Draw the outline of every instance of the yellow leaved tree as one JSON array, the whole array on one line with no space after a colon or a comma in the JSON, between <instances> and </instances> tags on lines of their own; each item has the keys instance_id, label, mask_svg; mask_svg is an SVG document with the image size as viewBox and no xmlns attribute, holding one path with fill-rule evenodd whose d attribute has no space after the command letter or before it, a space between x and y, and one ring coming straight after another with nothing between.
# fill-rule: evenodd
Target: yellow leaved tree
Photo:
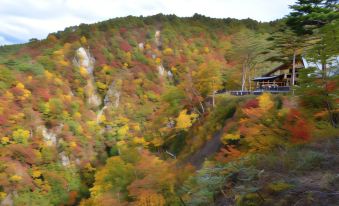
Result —
<instances>
[{"instance_id":1,"label":"yellow leaved tree","mask_svg":"<svg viewBox=\"0 0 339 206\"><path fill-rule=\"evenodd\" d=\"M17 99L22 101L25 100L31 96L31 92L25 88L24 84L23 84L19 82L19 83L16 84L15 89L17 90L14 90L18 92L17 93L16 97Z\"/></svg>"},{"instance_id":2,"label":"yellow leaved tree","mask_svg":"<svg viewBox=\"0 0 339 206\"><path fill-rule=\"evenodd\" d=\"M269 110L274 106L274 102L272 101L271 96L269 93L264 93L258 97L259 102L259 106L263 111L267 111Z\"/></svg>"},{"instance_id":3,"label":"yellow leaved tree","mask_svg":"<svg viewBox=\"0 0 339 206\"><path fill-rule=\"evenodd\" d=\"M164 197L160 194L155 193L146 191L144 194L140 195L140 196L135 204L137 206L161 206L165 205L165 201Z\"/></svg>"},{"instance_id":4,"label":"yellow leaved tree","mask_svg":"<svg viewBox=\"0 0 339 206\"><path fill-rule=\"evenodd\" d=\"M21 129L17 129L17 130L13 132L12 136L14 141L17 143L26 144L28 143L28 139L30 135L30 132L27 130Z\"/></svg>"},{"instance_id":5,"label":"yellow leaved tree","mask_svg":"<svg viewBox=\"0 0 339 206\"><path fill-rule=\"evenodd\" d=\"M173 49L171 48L166 48L165 50L164 48L163 54L167 56L172 55L173 55Z\"/></svg>"},{"instance_id":6,"label":"yellow leaved tree","mask_svg":"<svg viewBox=\"0 0 339 206\"><path fill-rule=\"evenodd\" d=\"M179 129L186 130L190 127L192 126L192 125L195 121L198 116L199 115L194 113L190 114L187 114L187 110L185 109L186 110L182 110L179 115L176 119L176 128Z\"/></svg>"},{"instance_id":7,"label":"yellow leaved tree","mask_svg":"<svg viewBox=\"0 0 339 206\"><path fill-rule=\"evenodd\" d=\"M80 39L81 44L83 45L87 45L87 40L85 36L82 36Z\"/></svg>"}]
</instances>

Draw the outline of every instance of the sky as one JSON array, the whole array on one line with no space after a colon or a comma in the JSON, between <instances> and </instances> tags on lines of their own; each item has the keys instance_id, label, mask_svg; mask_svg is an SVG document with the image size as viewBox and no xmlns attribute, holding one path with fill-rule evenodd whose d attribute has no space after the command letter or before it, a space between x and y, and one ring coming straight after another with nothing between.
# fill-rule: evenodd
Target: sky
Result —
<instances>
[{"instance_id":1,"label":"sky","mask_svg":"<svg viewBox=\"0 0 339 206\"><path fill-rule=\"evenodd\" d=\"M36 38L40 39L45 38L50 33L58 31L70 26L78 25L82 23L93 23L116 17L121 17L130 15L137 16L143 15L144 16L154 15L159 13L168 14L173 14L183 17L192 16L195 12L209 17L222 18L228 17L241 19L250 18L260 21L269 21L284 17L290 12L288 5L294 4L295 0L0 0L0 45L28 42L27 41L32 38Z\"/></svg>"}]
</instances>

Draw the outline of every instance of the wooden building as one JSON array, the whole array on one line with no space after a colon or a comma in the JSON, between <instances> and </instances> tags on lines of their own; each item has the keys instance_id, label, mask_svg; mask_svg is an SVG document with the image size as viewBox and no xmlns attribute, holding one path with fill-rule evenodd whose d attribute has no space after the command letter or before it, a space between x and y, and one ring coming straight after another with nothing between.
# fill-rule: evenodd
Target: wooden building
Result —
<instances>
[{"instance_id":1,"label":"wooden building","mask_svg":"<svg viewBox=\"0 0 339 206\"><path fill-rule=\"evenodd\" d=\"M292 61L283 64L277 67L263 75L264 76L254 78L253 81L254 81L256 86L256 90L263 91L263 90L274 91L289 91L292 84L293 63ZM295 64L295 75L294 84L297 85L298 83L299 70L305 68L305 66L303 60L301 56L297 56Z\"/></svg>"}]
</instances>

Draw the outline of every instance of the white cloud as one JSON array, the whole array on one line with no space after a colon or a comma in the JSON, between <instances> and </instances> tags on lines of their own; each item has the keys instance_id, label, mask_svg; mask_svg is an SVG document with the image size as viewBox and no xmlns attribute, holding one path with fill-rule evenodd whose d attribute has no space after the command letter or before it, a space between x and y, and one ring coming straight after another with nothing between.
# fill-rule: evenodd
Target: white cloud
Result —
<instances>
[{"instance_id":1,"label":"white cloud","mask_svg":"<svg viewBox=\"0 0 339 206\"><path fill-rule=\"evenodd\" d=\"M5 45L12 44L12 42L8 41L2 36L0 36L0 46Z\"/></svg>"},{"instance_id":2,"label":"white cloud","mask_svg":"<svg viewBox=\"0 0 339 206\"><path fill-rule=\"evenodd\" d=\"M14 0L0 0L0 34L12 37L21 41L26 41L31 38L44 38L48 33L62 30L66 27L80 24L81 23L93 23L111 18L132 15L137 16L141 15L145 16L152 15L159 13L170 14L175 14L179 16L191 16L196 13L219 18L225 18L229 17L242 19L247 17L262 21L268 21L283 17L283 16L289 13L288 6L296 0L94 0Z\"/></svg>"}]
</instances>

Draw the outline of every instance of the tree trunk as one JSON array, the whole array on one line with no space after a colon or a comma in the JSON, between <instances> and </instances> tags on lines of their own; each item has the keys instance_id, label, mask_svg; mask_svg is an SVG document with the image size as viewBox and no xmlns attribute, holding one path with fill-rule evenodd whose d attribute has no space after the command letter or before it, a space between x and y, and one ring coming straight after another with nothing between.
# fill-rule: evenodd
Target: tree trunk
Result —
<instances>
[{"instance_id":1,"label":"tree trunk","mask_svg":"<svg viewBox=\"0 0 339 206\"><path fill-rule=\"evenodd\" d=\"M295 84L295 71L296 65L295 67L296 59L296 51L295 49L293 55L293 59L292 74L292 86L296 85Z\"/></svg>"},{"instance_id":2,"label":"tree trunk","mask_svg":"<svg viewBox=\"0 0 339 206\"><path fill-rule=\"evenodd\" d=\"M247 64L243 63L242 74L242 89L240 90L244 91L245 89L246 75L246 65Z\"/></svg>"},{"instance_id":3,"label":"tree trunk","mask_svg":"<svg viewBox=\"0 0 339 206\"><path fill-rule=\"evenodd\" d=\"M330 101L326 100L325 103L326 101L326 107L329 115L329 119L331 123L332 127L337 128L337 123L334 117L334 115L332 111L332 107Z\"/></svg>"},{"instance_id":4,"label":"tree trunk","mask_svg":"<svg viewBox=\"0 0 339 206\"><path fill-rule=\"evenodd\" d=\"M203 115L205 112L205 110L203 105L202 102L199 102L202 110Z\"/></svg>"},{"instance_id":5,"label":"tree trunk","mask_svg":"<svg viewBox=\"0 0 339 206\"><path fill-rule=\"evenodd\" d=\"M326 79L327 75L327 70L326 61L322 63L322 69L323 75L322 76L324 80Z\"/></svg>"},{"instance_id":6,"label":"tree trunk","mask_svg":"<svg viewBox=\"0 0 339 206\"><path fill-rule=\"evenodd\" d=\"M251 74L249 70L248 76L249 90L250 92L252 90L251 83Z\"/></svg>"},{"instance_id":7,"label":"tree trunk","mask_svg":"<svg viewBox=\"0 0 339 206\"><path fill-rule=\"evenodd\" d=\"M167 150L165 150L166 153L174 159L176 159L176 155L175 155Z\"/></svg>"},{"instance_id":8,"label":"tree trunk","mask_svg":"<svg viewBox=\"0 0 339 206\"><path fill-rule=\"evenodd\" d=\"M215 82L213 79L212 84L212 108L216 107L215 106L215 95L217 91L215 91Z\"/></svg>"},{"instance_id":9,"label":"tree trunk","mask_svg":"<svg viewBox=\"0 0 339 206\"><path fill-rule=\"evenodd\" d=\"M337 128L337 124L336 120L332 111L332 107L331 103L329 99L326 99L325 102L327 111L328 111L329 116L329 120L331 124L334 128ZM324 81L323 89L325 90L327 98L329 98L329 95L327 91L326 92L327 82L327 67L326 60L322 60L322 69L323 75L322 73L323 83Z\"/></svg>"},{"instance_id":10,"label":"tree trunk","mask_svg":"<svg viewBox=\"0 0 339 206\"><path fill-rule=\"evenodd\" d=\"M214 109L215 105L215 91L213 91L212 98L212 106Z\"/></svg>"}]
</instances>

